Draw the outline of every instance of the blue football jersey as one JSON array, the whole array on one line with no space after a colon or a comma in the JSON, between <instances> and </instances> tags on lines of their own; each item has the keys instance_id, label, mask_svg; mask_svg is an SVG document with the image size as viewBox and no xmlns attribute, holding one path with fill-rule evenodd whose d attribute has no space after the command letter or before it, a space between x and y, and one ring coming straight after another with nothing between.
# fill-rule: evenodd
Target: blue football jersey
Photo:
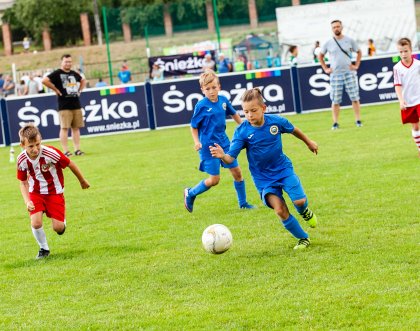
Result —
<instances>
[{"instance_id":1,"label":"blue football jersey","mask_svg":"<svg viewBox=\"0 0 420 331\"><path fill-rule=\"evenodd\" d=\"M283 153L281 133L291 133L295 130L291 122L284 118L277 115L264 115L264 124L260 127L253 127L248 121L244 121L241 125L236 128L228 154L236 159L241 150L245 148L247 153L249 168L257 189L262 189L270 185L279 179L294 173L292 163L288 157Z\"/></svg>"},{"instance_id":2,"label":"blue football jersey","mask_svg":"<svg viewBox=\"0 0 420 331\"><path fill-rule=\"evenodd\" d=\"M225 132L226 128L226 116L236 114L235 110L226 97L219 95L217 102L212 102L206 97L201 100L196 104L191 122L191 127L197 129L198 129L199 139L202 145L202 149L200 151L200 156L202 160L211 159L212 157L208 146L214 146L215 142L225 149L229 147L230 142L228 137Z\"/></svg>"}]
</instances>

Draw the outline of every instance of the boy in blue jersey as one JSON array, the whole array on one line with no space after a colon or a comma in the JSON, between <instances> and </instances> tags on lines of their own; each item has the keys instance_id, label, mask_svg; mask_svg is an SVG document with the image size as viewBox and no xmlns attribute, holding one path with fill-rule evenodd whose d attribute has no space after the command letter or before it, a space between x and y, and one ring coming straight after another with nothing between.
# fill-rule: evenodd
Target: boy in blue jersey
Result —
<instances>
[{"instance_id":1,"label":"boy in blue jersey","mask_svg":"<svg viewBox=\"0 0 420 331\"><path fill-rule=\"evenodd\" d=\"M246 148L249 168L256 187L264 204L274 210L276 214L282 221L283 225L293 236L299 240L294 249L305 249L310 243L308 234L304 231L295 217L290 213L283 197L283 191L287 193L299 214L307 221L310 227L315 227L317 222L316 216L308 207L307 199L299 179L295 173L290 159L283 153L282 146L281 134L290 133L304 142L313 153L317 154L318 148L317 143L311 140L298 128L293 126L288 120L277 115L264 115L266 108L261 92L257 87L245 92L242 98L242 106L247 120L236 128L231 145L227 153L217 144L210 147L211 155L227 164L234 162L242 149Z\"/></svg>"},{"instance_id":2,"label":"boy in blue jersey","mask_svg":"<svg viewBox=\"0 0 420 331\"><path fill-rule=\"evenodd\" d=\"M226 115L230 115L234 119L236 123L240 124L242 120L225 96L219 95L220 87L219 79L213 70L207 69L200 77L199 81L201 89L205 97L196 104L191 122L191 131L194 142L194 149L200 153L200 163L199 170L208 174L210 178L200 181L195 187L184 189L184 204L186 209L192 213L195 199L198 195L205 192L220 182L220 167L222 166L229 169L234 179L234 183L240 208L245 209L255 208L247 202L246 198L245 183L239 166L236 160L230 164L224 164L220 160L213 158L210 152L209 147L216 143L220 145L224 149L228 150L230 142L225 132L226 126Z\"/></svg>"}]
</instances>

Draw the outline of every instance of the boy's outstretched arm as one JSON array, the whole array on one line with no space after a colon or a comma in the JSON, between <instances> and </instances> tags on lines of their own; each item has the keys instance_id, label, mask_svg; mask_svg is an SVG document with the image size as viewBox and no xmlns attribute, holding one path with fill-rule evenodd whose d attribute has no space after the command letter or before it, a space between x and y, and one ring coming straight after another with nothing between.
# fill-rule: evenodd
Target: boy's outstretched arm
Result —
<instances>
[{"instance_id":1,"label":"boy's outstretched arm","mask_svg":"<svg viewBox=\"0 0 420 331\"><path fill-rule=\"evenodd\" d=\"M307 146L313 153L318 154L318 146L316 142L309 139L299 128L295 127L293 132L292 133L293 135L304 142Z\"/></svg>"},{"instance_id":2,"label":"boy's outstretched arm","mask_svg":"<svg viewBox=\"0 0 420 331\"><path fill-rule=\"evenodd\" d=\"M85 179L77 165L72 161L71 160L68 166L73 173L77 178L79 181L82 188L82 189L86 189L90 187L90 185L86 179Z\"/></svg>"},{"instance_id":3,"label":"boy's outstretched arm","mask_svg":"<svg viewBox=\"0 0 420 331\"><path fill-rule=\"evenodd\" d=\"M199 139L198 129L194 128L191 127L191 132L194 142L194 147L196 151L199 151L202 147L202 145Z\"/></svg>"},{"instance_id":4,"label":"boy's outstretched arm","mask_svg":"<svg viewBox=\"0 0 420 331\"><path fill-rule=\"evenodd\" d=\"M221 159L224 163L229 164L231 164L235 159L229 155L224 153L224 151L221 146L216 143L214 143L214 146L211 146L209 147L211 154L213 157Z\"/></svg>"}]
</instances>

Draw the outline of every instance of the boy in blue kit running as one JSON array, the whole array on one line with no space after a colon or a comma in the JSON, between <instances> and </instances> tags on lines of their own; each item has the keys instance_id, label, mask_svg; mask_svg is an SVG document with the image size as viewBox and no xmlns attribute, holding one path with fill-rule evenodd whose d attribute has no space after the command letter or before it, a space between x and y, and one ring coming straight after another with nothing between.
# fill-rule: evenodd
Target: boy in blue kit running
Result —
<instances>
[{"instance_id":1,"label":"boy in blue kit running","mask_svg":"<svg viewBox=\"0 0 420 331\"><path fill-rule=\"evenodd\" d=\"M184 191L184 204L186 209L192 213L195 199L198 195L203 193L219 183L220 179L220 167L222 166L229 169L234 179L234 183L240 208L247 209L255 208L252 205L248 204L246 198L245 183L239 166L236 160L230 164L224 164L220 160L213 158L208 148L217 142L224 149L228 150L230 142L225 132L226 126L226 115L230 115L239 125L242 121L240 117L232 106L227 98L218 94L220 87L219 79L213 70L206 70L200 77L199 81L201 89L205 97L196 104L191 122L191 131L194 142L194 149L200 153L200 163L199 170L210 175L207 179L200 181L194 188L186 188Z\"/></svg>"},{"instance_id":2,"label":"boy in blue kit running","mask_svg":"<svg viewBox=\"0 0 420 331\"><path fill-rule=\"evenodd\" d=\"M247 120L236 128L229 151L227 153L217 144L210 147L212 156L221 160L227 164L234 162L242 149L246 148L249 168L256 187L264 204L274 210L277 216L281 219L284 226L291 234L299 240L294 249L304 249L310 245L309 236L302 228L296 218L290 214L282 194L283 190L288 194L298 212L311 227L315 227L317 223L316 215L309 209L307 199L299 179L295 173L290 159L283 153L282 146L281 134L290 133L304 142L313 153L317 154L318 148L317 143L311 140L298 128L293 126L288 120L277 115L264 115L266 108L261 92L257 87L245 92L242 98L242 106Z\"/></svg>"}]
</instances>

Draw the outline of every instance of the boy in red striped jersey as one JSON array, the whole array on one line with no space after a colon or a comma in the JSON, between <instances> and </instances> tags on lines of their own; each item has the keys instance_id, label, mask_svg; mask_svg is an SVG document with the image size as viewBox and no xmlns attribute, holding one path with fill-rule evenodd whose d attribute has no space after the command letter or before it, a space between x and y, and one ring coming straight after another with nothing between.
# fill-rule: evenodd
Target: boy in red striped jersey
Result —
<instances>
[{"instance_id":1,"label":"boy in red striped jersey","mask_svg":"<svg viewBox=\"0 0 420 331\"><path fill-rule=\"evenodd\" d=\"M42 218L44 213L51 218L53 230L61 236L65 231L66 227L65 214L64 183L63 169L69 167L80 183L82 189L86 189L90 186L87 180L85 179L77 165L57 149L51 146L46 146L41 144L41 135L38 129L33 124L28 124L19 131L20 145L24 149L17 158L17 177L20 181L20 188L26 207L30 214L32 232L40 247L36 260L47 257L50 252L43 226Z\"/></svg>"},{"instance_id":2,"label":"boy in red striped jersey","mask_svg":"<svg viewBox=\"0 0 420 331\"><path fill-rule=\"evenodd\" d=\"M400 105L402 124L412 123L412 134L414 141L417 145L419 157L420 157L420 129L419 125L420 113L420 61L416 59L412 56L412 49L411 40L407 38L402 38L398 41L397 46L401 59L393 68L394 76L394 83L395 89Z\"/></svg>"}]
</instances>

